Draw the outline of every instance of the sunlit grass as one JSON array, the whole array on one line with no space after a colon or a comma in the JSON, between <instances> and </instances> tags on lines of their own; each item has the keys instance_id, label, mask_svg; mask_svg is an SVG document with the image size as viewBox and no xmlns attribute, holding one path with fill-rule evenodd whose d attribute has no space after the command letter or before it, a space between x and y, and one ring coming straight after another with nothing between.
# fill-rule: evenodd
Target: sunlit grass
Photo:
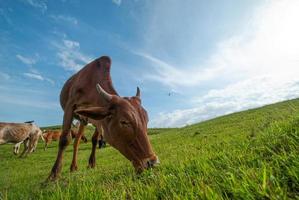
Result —
<instances>
[{"instance_id":1,"label":"sunlit grass","mask_svg":"<svg viewBox=\"0 0 299 200\"><path fill-rule=\"evenodd\" d=\"M0 146L0 199L152 199L298 199L299 193L299 112L299 99L285 102L226 116L178 129L155 129L150 136L153 146L161 161L161 165L138 176L134 172L132 165L114 149L109 147L97 151L97 167L93 170L87 169L87 162L91 149L91 143L81 144L79 154L79 171L69 174L72 152L71 144L65 153L62 177L58 182L43 184L55 160L57 149L57 142L53 142L47 151L43 151L43 144L39 144L37 151L26 158L18 158L12 154L12 145L6 145ZM92 130L88 130L86 135L90 138Z\"/></svg>"}]
</instances>

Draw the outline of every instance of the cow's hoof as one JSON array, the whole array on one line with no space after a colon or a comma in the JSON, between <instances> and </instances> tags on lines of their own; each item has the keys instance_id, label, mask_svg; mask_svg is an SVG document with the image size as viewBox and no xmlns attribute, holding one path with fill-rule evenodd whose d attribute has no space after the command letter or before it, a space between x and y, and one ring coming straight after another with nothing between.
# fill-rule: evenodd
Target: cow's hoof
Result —
<instances>
[{"instance_id":1,"label":"cow's hoof","mask_svg":"<svg viewBox=\"0 0 299 200\"><path fill-rule=\"evenodd\" d=\"M78 169L77 165L73 165L73 163L70 168L70 172L73 172L78 170Z\"/></svg>"},{"instance_id":2,"label":"cow's hoof","mask_svg":"<svg viewBox=\"0 0 299 200\"><path fill-rule=\"evenodd\" d=\"M59 175L61 171L61 164L59 163L55 163L52 169L50 174L47 179L47 181L54 181L58 179L59 177Z\"/></svg>"},{"instance_id":3,"label":"cow's hoof","mask_svg":"<svg viewBox=\"0 0 299 200\"><path fill-rule=\"evenodd\" d=\"M88 166L88 168L95 168L95 163L89 163Z\"/></svg>"},{"instance_id":4,"label":"cow's hoof","mask_svg":"<svg viewBox=\"0 0 299 200\"><path fill-rule=\"evenodd\" d=\"M58 180L58 178L59 178L57 173L51 173L46 180L46 182L44 183L51 182Z\"/></svg>"},{"instance_id":5,"label":"cow's hoof","mask_svg":"<svg viewBox=\"0 0 299 200\"><path fill-rule=\"evenodd\" d=\"M96 162L95 161L95 157L90 157L89 160L88 168L95 168Z\"/></svg>"}]
</instances>

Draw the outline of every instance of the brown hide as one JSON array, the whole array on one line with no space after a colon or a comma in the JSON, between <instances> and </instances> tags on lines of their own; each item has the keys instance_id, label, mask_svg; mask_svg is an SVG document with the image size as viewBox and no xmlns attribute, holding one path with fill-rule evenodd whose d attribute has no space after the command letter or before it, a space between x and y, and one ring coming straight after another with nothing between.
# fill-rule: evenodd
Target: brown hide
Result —
<instances>
[{"instance_id":1,"label":"brown hide","mask_svg":"<svg viewBox=\"0 0 299 200\"><path fill-rule=\"evenodd\" d=\"M46 146L52 142L50 141L57 141L59 140L61 135L61 131L59 130L44 130L43 132L43 136L45 140ZM72 138L75 138L76 137L76 133L72 130L71 129L71 134ZM82 141L87 142L87 140L85 136L82 136L81 140L84 140Z\"/></svg>"},{"instance_id":2,"label":"brown hide","mask_svg":"<svg viewBox=\"0 0 299 200\"><path fill-rule=\"evenodd\" d=\"M61 169L63 153L66 147L70 142L70 137L69 132L71 128L71 124L74 117L80 121L80 127L78 133L78 138L80 138L87 122L91 122L96 128L93 138L93 150L89 160L89 166L93 167L95 160L94 154L96 142L98 139L100 129L105 131L103 133L105 140L118 150L129 160L130 160L137 171L141 171L145 168L149 167L150 163L155 163L158 161L151 147L147 134L147 117L146 112L141 105L141 99L135 96L131 98L125 98L119 97L112 84L110 74L111 60L108 56L104 56L95 60L88 64L68 80L63 87L60 96L60 102L64 112L62 133L60 140L58 155L49 177L50 180L56 179ZM74 143L74 153L71 171L77 169L77 163L78 140ZM113 97L109 101L103 94L104 92ZM99 84L98 88L101 88L102 92L98 92L95 85ZM139 90L137 94L139 95Z\"/></svg>"},{"instance_id":3,"label":"brown hide","mask_svg":"<svg viewBox=\"0 0 299 200\"><path fill-rule=\"evenodd\" d=\"M105 105L106 103L98 94L96 90L96 84L100 83L103 88L110 94L118 95L113 86L110 75L110 70L111 62L109 57L105 56L95 60L88 64L77 73L70 78L65 84L62 89L60 96L60 104L64 110L67 104L72 104L75 108L80 107L84 107L98 105ZM76 117L77 118L80 120L80 118Z\"/></svg>"},{"instance_id":4,"label":"brown hide","mask_svg":"<svg viewBox=\"0 0 299 200\"><path fill-rule=\"evenodd\" d=\"M107 110L103 109L102 111L103 107L95 107L84 109L79 109L75 112L93 119L99 119L96 123L97 127L102 126L104 130L104 134L106 141L121 152L126 158L130 160L137 171L140 172L145 168L147 168L157 163L157 158L154 153L151 146L149 139L147 135L147 129L148 117L145 109L141 106L141 102L140 98L136 96L129 98L128 97L122 98L112 94L112 98L109 102Z\"/></svg>"},{"instance_id":5,"label":"brown hide","mask_svg":"<svg viewBox=\"0 0 299 200\"><path fill-rule=\"evenodd\" d=\"M53 140L54 141L60 140L59 139L61 135L61 131L57 130L45 130L43 136L46 142L47 143Z\"/></svg>"}]
</instances>

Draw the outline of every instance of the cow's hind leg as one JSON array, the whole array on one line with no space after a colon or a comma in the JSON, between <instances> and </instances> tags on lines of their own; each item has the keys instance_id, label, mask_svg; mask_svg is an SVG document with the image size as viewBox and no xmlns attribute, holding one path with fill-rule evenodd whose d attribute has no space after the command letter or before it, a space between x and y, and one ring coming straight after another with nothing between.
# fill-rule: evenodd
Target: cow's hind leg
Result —
<instances>
[{"instance_id":1,"label":"cow's hind leg","mask_svg":"<svg viewBox=\"0 0 299 200\"><path fill-rule=\"evenodd\" d=\"M102 134L100 134L99 141L98 143L99 149L106 147L106 143L104 139Z\"/></svg>"},{"instance_id":2,"label":"cow's hind leg","mask_svg":"<svg viewBox=\"0 0 299 200\"><path fill-rule=\"evenodd\" d=\"M92 151L89 159L89 163L88 168L93 168L95 167L96 159L95 160L96 147L99 140L99 135L100 137L99 131L96 129L98 128L96 128L94 133L92 137Z\"/></svg>"},{"instance_id":3,"label":"cow's hind leg","mask_svg":"<svg viewBox=\"0 0 299 200\"><path fill-rule=\"evenodd\" d=\"M19 154L20 147L23 142L23 141L16 144L15 145L13 149L14 149L14 153L15 155Z\"/></svg>"},{"instance_id":4,"label":"cow's hind leg","mask_svg":"<svg viewBox=\"0 0 299 200\"><path fill-rule=\"evenodd\" d=\"M84 128L86 124L86 123L81 121L80 124L78 132L76 135L75 140L73 146L74 150L73 148L73 158L72 163L70 169L71 173L72 172L78 169L77 162L78 147L80 143L81 138L83 134Z\"/></svg>"},{"instance_id":5,"label":"cow's hind leg","mask_svg":"<svg viewBox=\"0 0 299 200\"><path fill-rule=\"evenodd\" d=\"M67 106L65 109L65 111L63 121L62 133L60 137L59 144L59 148L56 160L53 166L50 174L48 178L48 180L55 180L57 179L62 167L62 163L63 153L67 146L71 141L70 131L73 118L73 110L74 110L72 106Z\"/></svg>"},{"instance_id":6,"label":"cow's hind leg","mask_svg":"<svg viewBox=\"0 0 299 200\"><path fill-rule=\"evenodd\" d=\"M35 137L37 136L35 136L31 138L30 138L29 143L28 147L29 145L28 154L29 154L33 152L34 152L37 140L39 139Z\"/></svg>"},{"instance_id":7,"label":"cow's hind leg","mask_svg":"<svg viewBox=\"0 0 299 200\"><path fill-rule=\"evenodd\" d=\"M13 152L16 156L17 155L19 150L18 151L18 146L16 144L13 148Z\"/></svg>"},{"instance_id":8,"label":"cow's hind leg","mask_svg":"<svg viewBox=\"0 0 299 200\"><path fill-rule=\"evenodd\" d=\"M29 138L25 139L27 140L24 140L23 144L24 148L23 151L19 157L22 157L28 152L29 148Z\"/></svg>"}]
</instances>

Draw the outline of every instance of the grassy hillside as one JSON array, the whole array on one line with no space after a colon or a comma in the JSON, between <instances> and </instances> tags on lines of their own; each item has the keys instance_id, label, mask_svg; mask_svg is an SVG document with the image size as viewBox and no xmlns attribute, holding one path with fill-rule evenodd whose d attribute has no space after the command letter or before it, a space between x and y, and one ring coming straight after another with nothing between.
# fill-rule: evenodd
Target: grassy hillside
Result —
<instances>
[{"instance_id":1,"label":"grassy hillside","mask_svg":"<svg viewBox=\"0 0 299 200\"><path fill-rule=\"evenodd\" d=\"M79 171L74 173L69 173L72 151L72 145L69 146L64 157L64 166L61 180L55 183L42 184L48 175L56 156L57 148L57 143L53 142L47 151L43 151L41 142L36 152L26 158L21 159L13 155L11 145L0 146L0 199L152 199L299 199L299 100L297 99L220 117L204 122L177 129L163 129L151 130L155 134L150 135L153 146L161 161L161 165L153 170L149 170L141 175L137 176L129 162L120 155L117 151L110 147L97 151L97 167L93 170L86 169L91 143L81 144L79 154Z\"/></svg>"}]
</instances>

